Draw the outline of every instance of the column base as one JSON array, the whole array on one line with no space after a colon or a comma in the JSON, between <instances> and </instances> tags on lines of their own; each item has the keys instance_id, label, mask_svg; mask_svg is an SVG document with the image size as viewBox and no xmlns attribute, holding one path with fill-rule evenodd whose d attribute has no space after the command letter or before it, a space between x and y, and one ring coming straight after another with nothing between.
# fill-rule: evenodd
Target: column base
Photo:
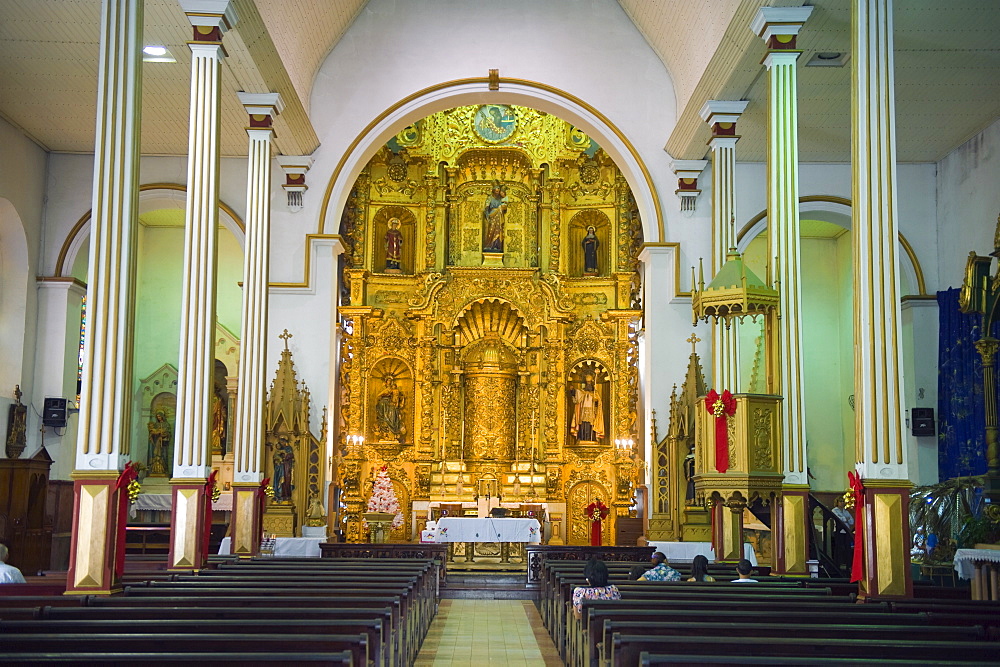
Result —
<instances>
[{"instance_id":1,"label":"column base","mask_svg":"<svg viewBox=\"0 0 1000 667\"><path fill-rule=\"evenodd\" d=\"M911 483L906 480L890 480L864 479L864 526L856 526L855 539L864 539L864 573L859 585L859 597L908 598L913 597L912 576L910 565L909 498Z\"/></svg>"},{"instance_id":2,"label":"column base","mask_svg":"<svg viewBox=\"0 0 1000 667\"><path fill-rule=\"evenodd\" d=\"M234 499L231 526L230 554L242 557L253 557L259 554L262 531L261 526L261 510L258 496L259 484L234 483L232 486Z\"/></svg>"},{"instance_id":3,"label":"column base","mask_svg":"<svg viewBox=\"0 0 1000 667\"><path fill-rule=\"evenodd\" d=\"M205 487L206 479L176 479L171 482L172 492L172 503L170 545L168 564L168 570L196 570L205 567L207 560L207 550L206 501Z\"/></svg>"},{"instance_id":4,"label":"column base","mask_svg":"<svg viewBox=\"0 0 1000 667\"><path fill-rule=\"evenodd\" d=\"M773 546L773 566L776 574L791 576L808 576L809 532L809 485L783 485L781 498L776 501L779 505L776 521L772 522Z\"/></svg>"},{"instance_id":5,"label":"column base","mask_svg":"<svg viewBox=\"0 0 1000 667\"><path fill-rule=\"evenodd\" d=\"M118 477L117 471L102 471L95 473L74 473L74 506L69 565L65 595L108 595L122 591L119 575L115 570L115 558L119 542L118 519L119 493L126 493L115 489Z\"/></svg>"},{"instance_id":6,"label":"column base","mask_svg":"<svg viewBox=\"0 0 1000 667\"><path fill-rule=\"evenodd\" d=\"M743 533L743 510L747 505L741 496L735 495L724 501L718 499L713 506L713 510L715 518L714 529L715 562L737 562L744 558L743 546L744 542Z\"/></svg>"}]
</instances>

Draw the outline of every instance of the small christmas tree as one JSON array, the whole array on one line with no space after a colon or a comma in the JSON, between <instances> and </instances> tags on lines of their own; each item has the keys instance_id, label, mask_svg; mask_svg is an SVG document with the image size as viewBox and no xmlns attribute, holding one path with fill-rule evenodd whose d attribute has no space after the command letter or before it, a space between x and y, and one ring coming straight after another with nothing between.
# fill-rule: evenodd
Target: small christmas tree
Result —
<instances>
[{"instance_id":1,"label":"small christmas tree","mask_svg":"<svg viewBox=\"0 0 1000 667\"><path fill-rule=\"evenodd\" d=\"M387 466L383 465L379 470L373 485L372 493L367 505L366 512L379 512L396 514L391 526L394 530L403 523L403 516L400 510L400 506L387 471Z\"/></svg>"}]
</instances>

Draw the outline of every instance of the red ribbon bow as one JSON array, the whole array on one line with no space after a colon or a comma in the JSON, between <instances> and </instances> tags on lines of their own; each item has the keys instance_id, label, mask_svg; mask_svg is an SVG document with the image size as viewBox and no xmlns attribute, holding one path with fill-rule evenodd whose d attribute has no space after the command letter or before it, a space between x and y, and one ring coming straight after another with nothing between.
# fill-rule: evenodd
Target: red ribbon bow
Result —
<instances>
[{"instance_id":1,"label":"red ribbon bow","mask_svg":"<svg viewBox=\"0 0 1000 667\"><path fill-rule=\"evenodd\" d=\"M863 542L864 494L864 484L859 474L849 471L848 476L855 503L855 528L854 549L850 582L854 583L863 580Z\"/></svg>"},{"instance_id":2,"label":"red ribbon bow","mask_svg":"<svg viewBox=\"0 0 1000 667\"><path fill-rule=\"evenodd\" d=\"M118 477L114 487L118 495L117 541L115 547L115 556L114 565L116 578L120 578L124 572L125 556L125 536L127 521L127 510L129 503L128 486L138 477L138 471L131 461L128 461Z\"/></svg>"},{"instance_id":3,"label":"red ribbon bow","mask_svg":"<svg viewBox=\"0 0 1000 667\"><path fill-rule=\"evenodd\" d=\"M267 497L266 493L266 489L270 484L270 479L269 477L262 480L256 492L259 504L260 512L263 513L264 511Z\"/></svg>"},{"instance_id":4,"label":"red ribbon bow","mask_svg":"<svg viewBox=\"0 0 1000 667\"><path fill-rule=\"evenodd\" d=\"M705 403L707 411L715 416L716 470L720 473L725 473L729 466L727 416L734 416L736 409L736 402L729 390L724 390L721 395L712 388L706 396Z\"/></svg>"}]
</instances>

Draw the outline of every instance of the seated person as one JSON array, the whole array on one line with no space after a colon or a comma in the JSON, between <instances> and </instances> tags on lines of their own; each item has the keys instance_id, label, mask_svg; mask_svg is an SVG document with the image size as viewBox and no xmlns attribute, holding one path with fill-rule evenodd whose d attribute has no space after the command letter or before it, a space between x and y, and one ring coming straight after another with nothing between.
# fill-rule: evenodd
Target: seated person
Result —
<instances>
[{"instance_id":1,"label":"seated person","mask_svg":"<svg viewBox=\"0 0 1000 667\"><path fill-rule=\"evenodd\" d=\"M691 577L685 580L689 582L714 582L715 578L707 574L709 562L706 556L700 554L695 556L692 562Z\"/></svg>"},{"instance_id":2,"label":"seated person","mask_svg":"<svg viewBox=\"0 0 1000 667\"><path fill-rule=\"evenodd\" d=\"M680 572L668 566L666 556L661 552L656 552L652 555L651 560L653 567L645 572L639 579L639 581L679 581L681 578Z\"/></svg>"},{"instance_id":3,"label":"seated person","mask_svg":"<svg viewBox=\"0 0 1000 667\"><path fill-rule=\"evenodd\" d=\"M614 600L621 599L620 591L616 586L608 583L608 570L606 565L600 560L593 558L585 565L584 574L587 581L587 586L574 588L572 598L574 616L578 619L582 618L582 600L587 599Z\"/></svg>"},{"instance_id":4,"label":"seated person","mask_svg":"<svg viewBox=\"0 0 1000 667\"><path fill-rule=\"evenodd\" d=\"M738 583L757 583L756 579L751 578L753 567L749 560L744 558L738 562L736 569L739 578L731 581Z\"/></svg>"},{"instance_id":5,"label":"seated person","mask_svg":"<svg viewBox=\"0 0 1000 667\"><path fill-rule=\"evenodd\" d=\"M629 581L636 581L640 579L647 569L646 566L638 565L631 568L628 577Z\"/></svg>"},{"instance_id":6,"label":"seated person","mask_svg":"<svg viewBox=\"0 0 1000 667\"><path fill-rule=\"evenodd\" d=\"M8 556L8 549L6 545L0 543L0 584L7 583L27 583L19 569L13 566L6 564L6 560Z\"/></svg>"}]
</instances>

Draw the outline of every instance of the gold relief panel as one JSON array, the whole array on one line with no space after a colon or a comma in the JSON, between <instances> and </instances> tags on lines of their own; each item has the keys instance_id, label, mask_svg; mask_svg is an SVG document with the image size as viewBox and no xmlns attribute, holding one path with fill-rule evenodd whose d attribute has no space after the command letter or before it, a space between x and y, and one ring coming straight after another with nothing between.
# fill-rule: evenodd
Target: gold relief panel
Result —
<instances>
[{"instance_id":1,"label":"gold relief panel","mask_svg":"<svg viewBox=\"0 0 1000 667\"><path fill-rule=\"evenodd\" d=\"M773 420L774 414L770 408L757 408L753 409L752 426L753 431L751 439L752 445L752 469L757 470L765 470L769 471L775 468L774 458L772 449L773 435Z\"/></svg>"},{"instance_id":2,"label":"gold relief panel","mask_svg":"<svg viewBox=\"0 0 1000 667\"><path fill-rule=\"evenodd\" d=\"M513 450L516 435L515 400L514 391L516 379L512 374L472 374L466 376L465 445L465 452L471 459L488 460L509 460L513 458Z\"/></svg>"}]
</instances>

